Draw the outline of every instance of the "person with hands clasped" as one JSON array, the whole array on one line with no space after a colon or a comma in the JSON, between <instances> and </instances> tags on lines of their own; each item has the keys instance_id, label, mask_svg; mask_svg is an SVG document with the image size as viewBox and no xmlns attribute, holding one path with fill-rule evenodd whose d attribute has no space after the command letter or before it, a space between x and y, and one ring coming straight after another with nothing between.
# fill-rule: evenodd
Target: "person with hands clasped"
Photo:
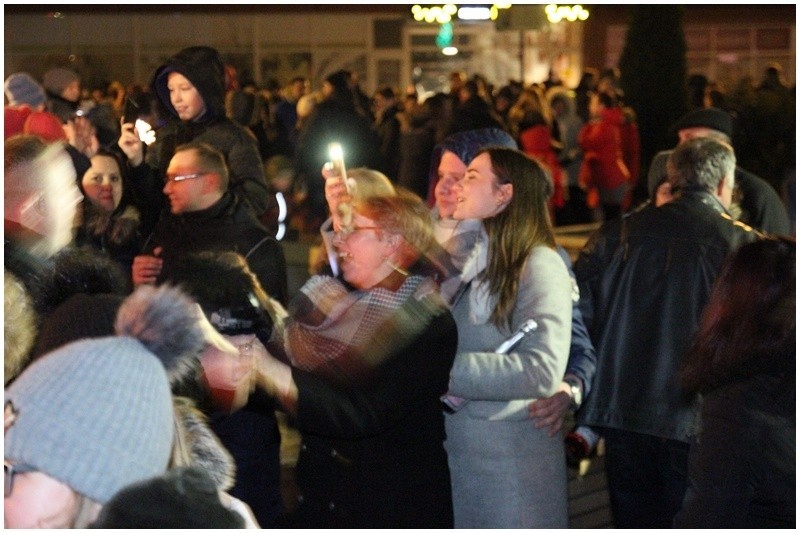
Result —
<instances>
[{"instance_id":1,"label":"person with hands clasped","mask_svg":"<svg viewBox=\"0 0 800 533\"><path fill-rule=\"evenodd\" d=\"M347 527L453 528L450 478L444 446L444 418L440 398L447 388L448 373L456 350L456 326L433 281L422 270L423 254L432 241L429 215L422 200L404 191L393 197L374 196L353 202L351 223L338 228L334 240L341 276L312 276L290 304L284 342L290 365L264 351L259 352L258 384L281 401L303 435L296 475L301 498L291 525L304 528Z\"/></svg>"}]
</instances>

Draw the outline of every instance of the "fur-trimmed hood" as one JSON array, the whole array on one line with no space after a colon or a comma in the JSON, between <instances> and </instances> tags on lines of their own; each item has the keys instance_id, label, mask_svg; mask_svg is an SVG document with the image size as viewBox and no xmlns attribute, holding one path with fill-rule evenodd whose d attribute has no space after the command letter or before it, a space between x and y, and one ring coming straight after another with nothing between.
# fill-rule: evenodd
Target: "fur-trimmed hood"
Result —
<instances>
[{"instance_id":1,"label":"fur-trimmed hood","mask_svg":"<svg viewBox=\"0 0 800 533\"><path fill-rule=\"evenodd\" d=\"M193 400L183 397L174 397L173 402L178 429L181 433L180 437L185 448L176 445L176 453L182 453L182 457L174 457L172 467L183 466L199 466L210 475L218 489L222 491L229 491L235 483L236 469L234 460L228 451L209 427L208 420L204 414L194 406ZM190 464L180 464L186 462Z\"/></svg>"}]
</instances>

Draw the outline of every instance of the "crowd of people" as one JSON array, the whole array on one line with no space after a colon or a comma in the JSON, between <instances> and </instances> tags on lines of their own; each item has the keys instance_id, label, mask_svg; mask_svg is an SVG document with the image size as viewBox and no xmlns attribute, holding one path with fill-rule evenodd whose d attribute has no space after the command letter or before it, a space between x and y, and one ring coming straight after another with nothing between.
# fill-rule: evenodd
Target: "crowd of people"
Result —
<instances>
[{"instance_id":1,"label":"crowd of people","mask_svg":"<svg viewBox=\"0 0 800 533\"><path fill-rule=\"evenodd\" d=\"M509 84L495 91L480 77L453 72L449 90L424 99L383 86L367 97L353 72L335 71L314 92L302 77L257 88L206 45L180 50L154 71L149 88L120 86L82 98L81 78L68 68L51 68L40 81L18 72L5 81L5 288L4 445L5 527L130 528L568 528L569 522L565 436L594 434L604 440L611 510L615 527L795 527L795 228L778 190L736 163L734 118L726 108L699 104L676 123L677 146L641 162L638 127L613 70L585 76L575 90L556 84ZM295 475L299 501L286 508L281 491L279 411L287 415L302 437ZM308 238L323 250L297 294L289 292L282 238ZM556 241L555 226L591 221L602 223L574 261ZM331 164L330 143L341 143L347 165ZM640 177L649 197L640 202L634 193ZM572 412L579 427L563 427Z\"/></svg>"}]
</instances>

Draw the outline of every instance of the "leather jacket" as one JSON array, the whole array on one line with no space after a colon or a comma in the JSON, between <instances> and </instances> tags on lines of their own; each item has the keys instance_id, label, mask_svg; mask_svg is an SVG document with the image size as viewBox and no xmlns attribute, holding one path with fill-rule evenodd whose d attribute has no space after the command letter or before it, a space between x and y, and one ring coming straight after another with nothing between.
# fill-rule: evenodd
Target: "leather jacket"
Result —
<instances>
[{"instance_id":1,"label":"leather jacket","mask_svg":"<svg viewBox=\"0 0 800 533\"><path fill-rule=\"evenodd\" d=\"M731 250L757 237L752 229L731 219L720 202L707 190L685 188L680 198L658 208L649 204L619 219L608 222L590 238L575 263L575 271L580 290L580 308L597 352L597 367L591 393L585 400L578 419L579 424L620 429L687 442L693 430L698 400L685 394L677 383L680 363L698 326L699 319L723 260Z\"/></svg>"}]
</instances>

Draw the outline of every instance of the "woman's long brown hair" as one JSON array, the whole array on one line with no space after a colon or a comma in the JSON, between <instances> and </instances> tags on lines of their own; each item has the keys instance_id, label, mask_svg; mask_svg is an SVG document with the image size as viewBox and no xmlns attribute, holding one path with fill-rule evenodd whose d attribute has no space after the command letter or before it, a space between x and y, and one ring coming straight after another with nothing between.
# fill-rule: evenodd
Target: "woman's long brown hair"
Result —
<instances>
[{"instance_id":1,"label":"woman's long brown hair","mask_svg":"<svg viewBox=\"0 0 800 533\"><path fill-rule=\"evenodd\" d=\"M491 160L492 168L500 185L510 182L513 186L513 196L507 207L497 215L483 221L489 239L488 264L481 278L488 283L489 292L497 298L497 303L489 319L499 328L505 327L511 329L514 307L524 266L533 248L542 244L555 250L555 239L547 207L547 201L553 190L552 182L541 164L520 151L508 148L488 148L477 153L487 153Z\"/></svg>"}]
</instances>

